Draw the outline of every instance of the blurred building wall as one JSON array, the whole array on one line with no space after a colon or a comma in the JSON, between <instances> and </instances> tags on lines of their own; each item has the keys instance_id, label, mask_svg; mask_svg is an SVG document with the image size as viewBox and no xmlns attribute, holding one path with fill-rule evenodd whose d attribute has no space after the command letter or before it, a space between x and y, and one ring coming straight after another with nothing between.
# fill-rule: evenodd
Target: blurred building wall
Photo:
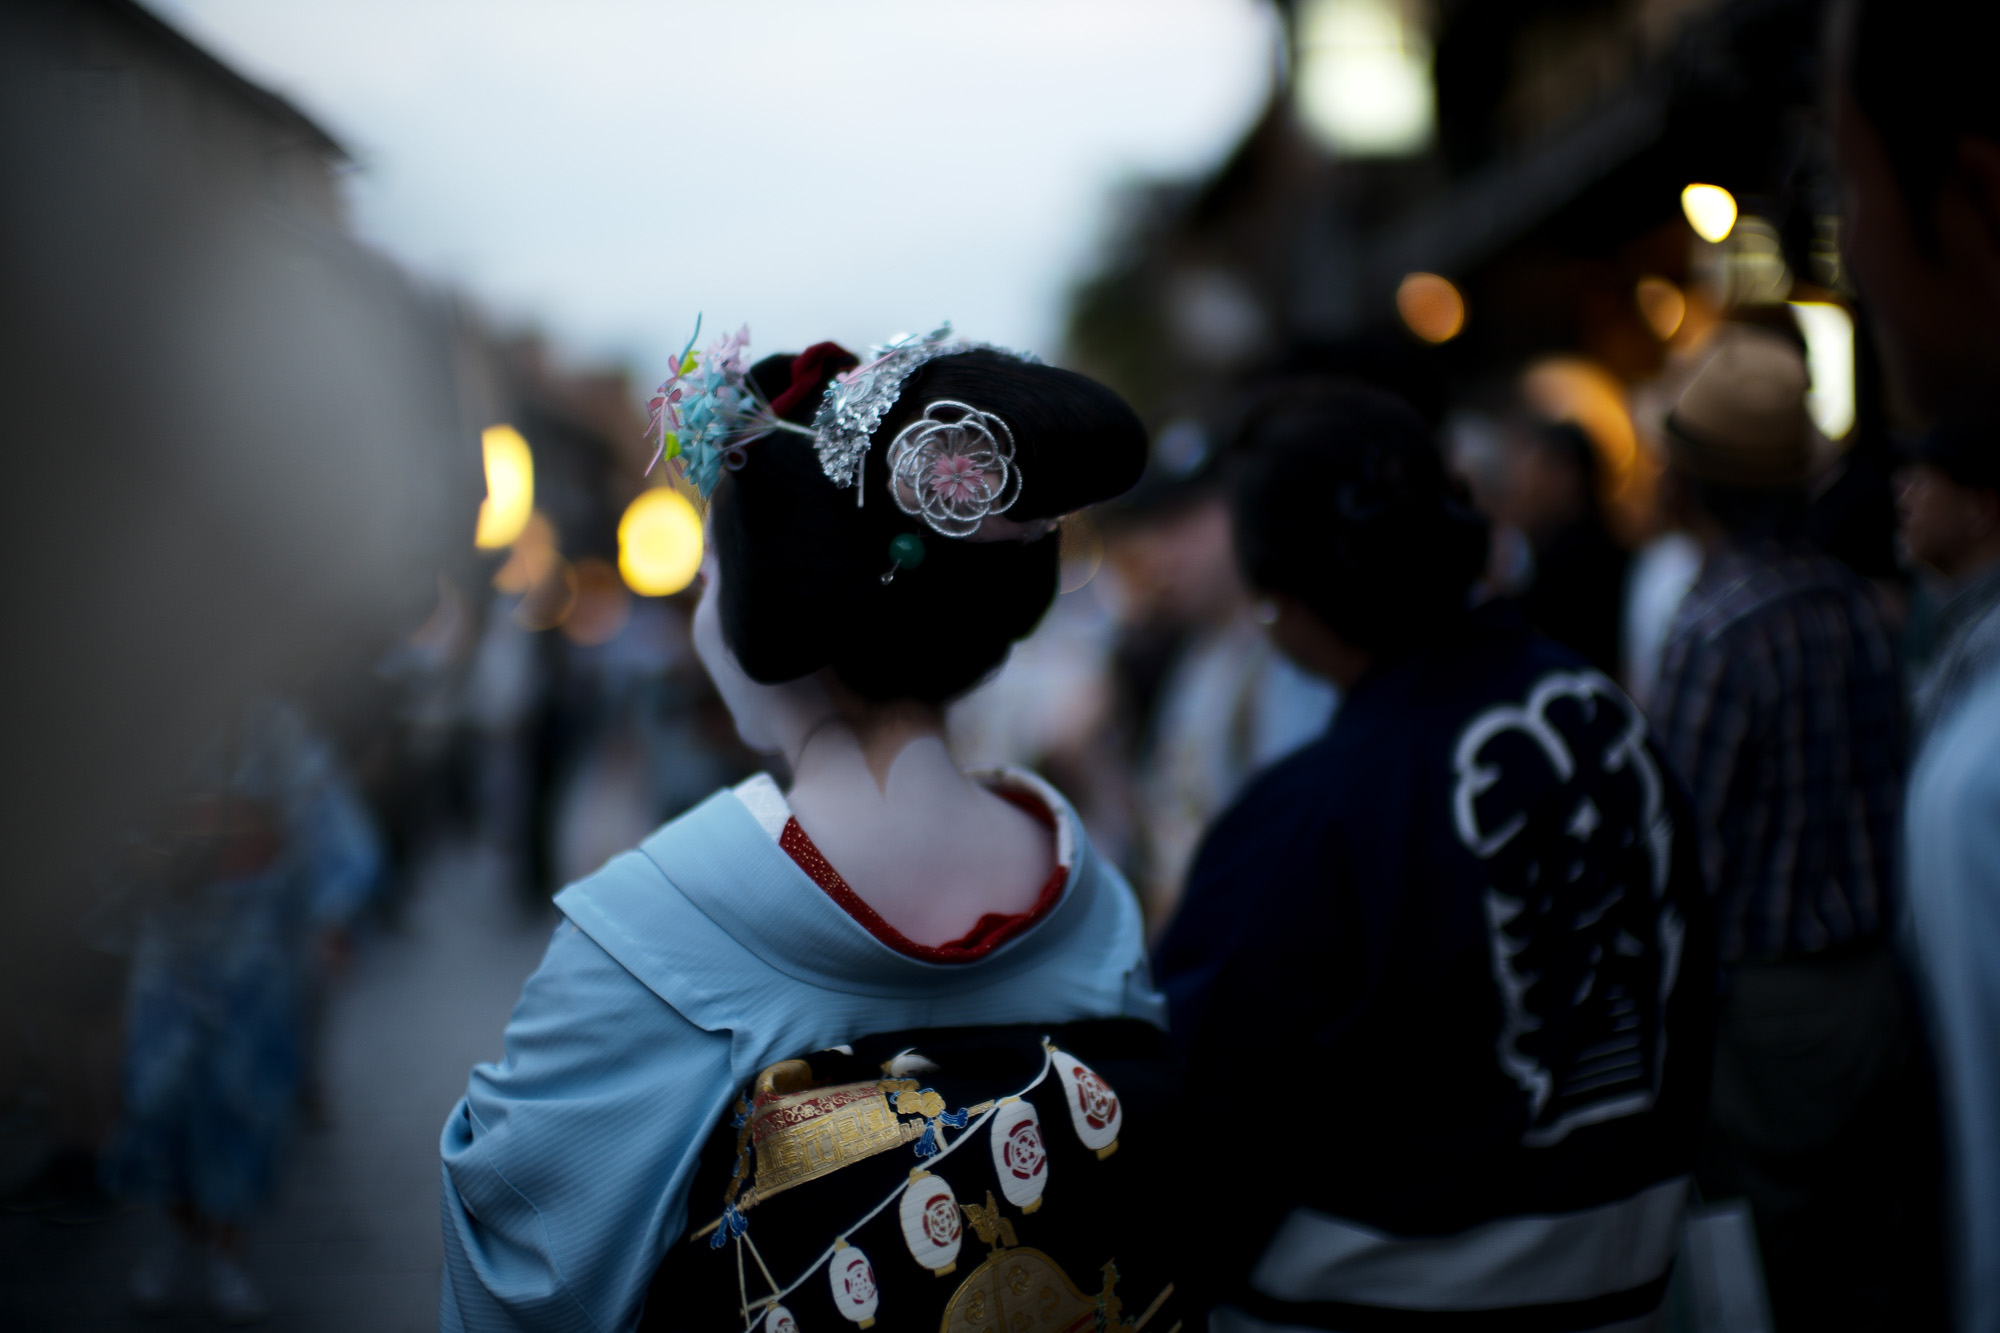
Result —
<instances>
[{"instance_id":1,"label":"blurred building wall","mask_svg":"<svg viewBox=\"0 0 2000 1333\"><path fill-rule=\"evenodd\" d=\"M287 103L242 79L134 4L108 0L19 0L0 8L0 543L5 572L0 827L8 853L0 901L11 920L49 918L117 831L143 821L238 702L257 689L324 698L424 618L445 567L466 558L482 483L478 445L483 374L473 342L446 301L424 292L345 232L340 205L341 147Z\"/></svg>"}]
</instances>

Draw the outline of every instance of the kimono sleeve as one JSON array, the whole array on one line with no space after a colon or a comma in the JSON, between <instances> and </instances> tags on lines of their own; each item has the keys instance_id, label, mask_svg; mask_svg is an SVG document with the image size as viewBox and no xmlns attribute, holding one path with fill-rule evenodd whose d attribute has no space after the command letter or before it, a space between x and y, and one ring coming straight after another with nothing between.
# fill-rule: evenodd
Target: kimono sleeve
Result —
<instances>
[{"instance_id":1,"label":"kimono sleeve","mask_svg":"<svg viewBox=\"0 0 2000 1333\"><path fill-rule=\"evenodd\" d=\"M562 923L509 1021L501 1063L480 1065L441 1134L444 1261L439 1324L442 1330L618 1330L633 1326L664 1249L685 1225L688 1186L703 1142L731 1096L729 1034L700 1030L649 990L571 923Z\"/></svg>"}]
</instances>

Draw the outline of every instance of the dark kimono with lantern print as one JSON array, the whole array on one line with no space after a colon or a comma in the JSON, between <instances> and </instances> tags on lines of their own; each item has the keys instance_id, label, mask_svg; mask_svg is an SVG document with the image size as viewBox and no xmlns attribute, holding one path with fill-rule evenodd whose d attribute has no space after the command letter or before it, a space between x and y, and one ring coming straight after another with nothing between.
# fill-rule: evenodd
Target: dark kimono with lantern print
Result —
<instances>
[{"instance_id":1,"label":"dark kimono with lantern print","mask_svg":"<svg viewBox=\"0 0 2000 1333\"><path fill-rule=\"evenodd\" d=\"M1188 1056L1189 1124L1221 1123L1243 1078L1283 1070L1284 1126L1272 1128L1273 1169L1247 1192L1232 1178L1204 1175L1196 1212L1232 1218L1206 1253L1218 1329L1596 1329L1652 1318L1664 1297L1706 1102L1714 983L1713 942L1691 812L1636 707L1604 676L1497 604L1473 613L1442 643L1363 677L1322 739L1271 769L1216 825L1196 862L1181 915L1155 955L1176 1042Z\"/></svg>"},{"instance_id":2,"label":"dark kimono with lantern print","mask_svg":"<svg viewBox=\"0 0 2000 1333\"><path fill-rule=\"evenodd\" d=\"M1172 1204L1175 1149L1170 1111L1178 1079L1164 1034L1143 1020L1107 1019L1060 1025L922 1030L873 1036L764 1070L709 1139L690 1195L691 1235L669 1250L648 1295L642 1329L756 1329L787 1333L863 1328L991 1333L1167 1333L1190 1324L1175 1282L1183 1236Z\"/></svg>"}]
</instances>

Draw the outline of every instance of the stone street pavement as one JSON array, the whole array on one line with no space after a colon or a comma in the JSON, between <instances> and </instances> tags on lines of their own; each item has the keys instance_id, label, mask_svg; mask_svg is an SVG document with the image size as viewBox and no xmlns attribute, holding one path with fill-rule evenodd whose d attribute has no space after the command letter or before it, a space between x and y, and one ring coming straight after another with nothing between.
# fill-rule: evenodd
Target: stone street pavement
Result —
<instances>
[{"instance_id":1,"label":"stone street pavement","mask_svg":"<svg viewBox=\"0 0 2000 1333\"><path fill-rule=\"evenodd\" d=\"M249 1232L248 1265L272 1300L271 1330L409 1332L435 1329L440 1262L437 1144L440 1128L475 1062L499 1057L504 1023L553 926L553 912L533 913L502 888L497 863L482 854L460 851L431 858L400 926L374 932L330 1004L323 1054L328 1123L300 1133L278 1197ZM204 1314L142 1319L126 1310L125 1278L161 1223L136 1212L87 1226L54 1226L36 1216L0 1215L0 1327L9 1330L152 1330L163 1333L216 1327ZM23 1159L18 1140L4 1154L10 1170Z\"/></svg>"}]
</instances>

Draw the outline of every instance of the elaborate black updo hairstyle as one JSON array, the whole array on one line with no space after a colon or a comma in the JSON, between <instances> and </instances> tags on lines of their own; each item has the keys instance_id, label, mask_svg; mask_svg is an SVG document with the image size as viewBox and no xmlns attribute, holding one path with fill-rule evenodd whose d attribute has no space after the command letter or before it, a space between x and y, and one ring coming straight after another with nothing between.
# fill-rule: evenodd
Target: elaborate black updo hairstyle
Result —
<instances>
[{"instance_id":1,"label":"elaborate black updo hairstyle","mask_svg":"<svg viewBox=\"0 0 2000 1333\"><path fill-rule=\"evenodd\" d=\"M1385 392L1342 382L1316 381L1281 388L1251 413L1237 437L1233 492L1234 524L1239 564L1253 588L1295 596L1344 641L1371 652L1392 653L1411 648L1459 623L1488 555L1488 522L1472 505L1464 485L1448 472L1429 426L1408 404Z\"/></svg>"},{"instance_id":2,"label":"elaborate black updo hairstyle","mask_svg":"<svg viewBox=\"0 0 2000 1333\"><path fill-rule=\"evenodd\" d=\"M901 428L937 399L956 399L1001 417L1012 430L1023 489L1004 517L1017 522L1049 519L1116 496L1135 483L1146 461L1146 435L1136 416L1118 395L1081 375L979 349L933 360L912 374L877 429L865 459L863 503L825 477L810 439L779 431L746 447L741 468L725 472L712 497L713 540L722 571L720 617L724 638L752 680L780 684L829 667L843 686L865 700L941 703L969 690L1003 661L1012 643L1032 631L1052 601L1058 584L1058 539L1054 532L1031 541L974 541L944 537L898 507L889 489L886 448ZM749 376L783 417L808 426L833 374L855 364L854 357L822 344L800 357L770 356L753 367ZM924 543L923 561L884 584L894 537L913 533Z\"/></svg>"}]
</instances>

